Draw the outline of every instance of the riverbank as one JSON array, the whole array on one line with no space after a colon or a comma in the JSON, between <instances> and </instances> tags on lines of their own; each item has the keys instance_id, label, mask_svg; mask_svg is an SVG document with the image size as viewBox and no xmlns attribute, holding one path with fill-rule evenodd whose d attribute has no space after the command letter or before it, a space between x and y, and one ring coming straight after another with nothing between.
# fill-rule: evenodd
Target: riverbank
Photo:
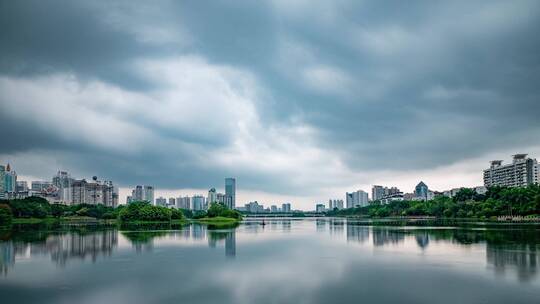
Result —
<instances>
[{"instance_id":1,"label":"riverbank","mask_svg":"<svg viewBox=\"0 0 540 304\"><path fill-rule=\"evenodd\" d=\"M240 223L242 219L238 219L226 217L222 217L218 216L219 217L206 217L198 219L194 219L191 221L206 224L229 224Z\"/></svg>"}]
</instances>

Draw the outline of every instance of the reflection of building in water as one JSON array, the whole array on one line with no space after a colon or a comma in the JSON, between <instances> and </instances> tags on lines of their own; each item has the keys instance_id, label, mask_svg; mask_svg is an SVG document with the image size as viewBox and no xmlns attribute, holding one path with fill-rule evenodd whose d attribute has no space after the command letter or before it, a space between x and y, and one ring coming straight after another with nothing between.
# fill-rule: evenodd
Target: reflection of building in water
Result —
<instances>
[{"instance_id":1,"label":"reflection of building in water","mask_svg":"<svg viewBox=\"0 0 540 304\"><path fill-rule=\"evenodd\" d=\"M503 246L497 245L490 245L488 242L486 249L487 262L495 267L495 271L500 274L504 274L507 269L515 269L520 281L527 281L535 277L537 273L537 268L540 263L540 258L537 252L536 244L531 244L507 245Z\"/></svg>"},{"instance_id":2,"label":"reflection of building in water","mask_svg":"<svg viewBox=\"0 0 540 304\"><path fill-rule=\"evenodd\" d=\"M422 232L418 234L416 234L416 240L417 244L421 249L425 249L429 244L429 234L426 232Z\"/></svg>"},{"instance_id":3,"label":"reflection of building in water","mask_svg":"<svg viewBox=\"0 0 540 304\"><path fill-rule=\"evenodd\" d=\"M327 226L327 221L324 219L316 219L316 229L318 232L322 232L326 230L327 229L326 224Z\"/></svg>"},{"instance_id":4,"label":"reflection of building in water","mask_svg":"<svg viewBox=\"0 0 540 304\"><path fill-rule=\"evenodd\" d=\"M235 237L236 233L236 230L226 231L217 231L207 230L208 236L208 244L210 248L215 248L218 242L225 240L225 255L228 257L232 257L236 256L236 241Z\"/></svg>"},{"instance_id":5,"label":"reflection of building in water","mask_svg":"<svg viewBox=\"0 0 540 304\"><path fill-rule=\"evenodd\" d=\"M286 232L290 232L291 230L291 225L292 221L289 219L283 219L285 220L281 220L282 226L283 231Z\"/></svg>"},{"instance_id":6,"label":"reflection of building in water","mask_svg":"<svg viewBox=\"0 0 540 304\"><path fill-rule=\"evenodd\" d=\"M382 246L388 244L397 244L403 241L404 241L404 234L398 231L386 229L373 229L372 233L373 235L373 242L374 246Z\"/></svg>"},{"instance_id":7,"label":"reflection of building in water","mask_svg":"<svg viewBox=\"0 0 540 304\"><path fill-rule=\"evenodd\" d=\"M10 241L0 242L0 271L7 273L8 268L12 267L15 263L17 257L41 255L50 255L52 260L58 264L63 266L72 258L83 259L90 257L93 262L100 256L110 256L117 245L117 230L106 230L87 234L71 233L67 233L48 236L44 241L32 243Z\"/></svg>"},{"instance_id":8,"label":"reflection of building in water","mask_svg":"<svg viewBox=\"0 0 540 304\"><path fill-rule=\"evenodd\" d=\"M362 243L369 240L369 227L356 225L351 223L347 223L347 241L352 241Z\"/></svg>"},{"instance_id":9,"label":"reflection of building in water","mask_svg":"<svg viewBox=\"0 0 540 304\"><path fill-rule=\"evenodd\" d=\"M344 226L345 224L343 220L341 219L331 219L329 222L329 228L330 234L342 235L344 232Z\"/></svg>"},{"instance_id":10,"label":"reflection of building in water","mask_svg":"<svg viewBox=\"0 0 540 304\"><path fill-rule=\"evenodd\" d=\"M193 225L191 231L191 235L193 239L198 240L202 239L205 237L206 231L206 227L202 225Z\"/></svg>"},{"instance_id":11,"label":"reflection of building in water","mask_svg":"<svg viewBox=\"0 0 540 304\"><path fill-rule=\"evenodd\" d=\"M35 249L41 250L44 249L51 254L51 259L61 265L65 265L68 260L75 258L85 259L87 256L91 257L92 261L96 261L97 257L101 255L105 255L110 256L118 241L117 238L117 230L107 230L99 232L93 233L87 235L83 235L75 233L71 234L55 235L47 238L44 248L38 244L31 244L31 252L33 253Z\"/></svg>"},{"instance_id":12,"label":"reflection of building in water","mask_svg":"<svg viewBox=\"0 0 540 304\"><path fill-rule=\"evenodd\" d=\"M6 275L9 268L13 267L15 263L15 249L14 245L12 241L5 241L0 242L0 272Z\"/></svg>"},{"instance_id":13,"label":"reflection of building in water","mask_svg":"<svg viewBox=\"0 0 540 304\"><path fill-rule=\"evenodd\" d=\"M226 256L231 257L235 257L236 255L236 238L235 240L236 231L234 230L232 231L227 233L227 235L225 241L225 252Z\"/></svg>"}]
</instances>

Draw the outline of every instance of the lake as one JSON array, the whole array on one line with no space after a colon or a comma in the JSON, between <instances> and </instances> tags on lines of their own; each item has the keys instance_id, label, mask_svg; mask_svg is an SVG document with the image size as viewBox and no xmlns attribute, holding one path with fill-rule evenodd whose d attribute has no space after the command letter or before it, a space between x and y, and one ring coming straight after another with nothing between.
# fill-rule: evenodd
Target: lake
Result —
<instances>
[{"instance_id":1,"label":"lake","mask_svg":"<svg viewBox=\"0 0 540 304\"><path fill-rule=\"evenodd\" d=\"M196 224L179 227L149 227L145 229L87 226L60 226L24 225L0 232L0 299L4 303L297 303L540 303L540 229L536 226L480 226L462 227L368 226L357 221L338 218L314 219L266 219L263 226L260 219L249 219L234 228L209 227Z\"/></svg>"}]
</instances>

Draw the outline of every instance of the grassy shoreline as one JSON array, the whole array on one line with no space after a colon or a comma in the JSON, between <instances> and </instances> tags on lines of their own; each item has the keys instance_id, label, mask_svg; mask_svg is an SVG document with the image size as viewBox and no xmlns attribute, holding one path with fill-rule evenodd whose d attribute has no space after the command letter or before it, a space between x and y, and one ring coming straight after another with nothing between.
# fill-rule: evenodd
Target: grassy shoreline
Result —
<instances>
[{"instance_id":1,"label":"grassy shoreline","mask_svg":"<svg viewBox=\"0 0 540 304\"><path fill-rule=\"evenodd\" d=\"M217 216L219 217L206 217L198 219L194 219L191 221L202 223L213 223L211 224L220 223L238 223L242 220L240 219L231 218L225 217L221 217Z\"/></svg>"}]
</instances>

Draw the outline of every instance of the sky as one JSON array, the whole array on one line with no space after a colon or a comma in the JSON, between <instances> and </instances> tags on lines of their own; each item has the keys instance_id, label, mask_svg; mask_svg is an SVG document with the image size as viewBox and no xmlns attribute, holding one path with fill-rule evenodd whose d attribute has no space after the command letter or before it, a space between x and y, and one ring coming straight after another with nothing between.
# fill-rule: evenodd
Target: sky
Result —
<instances>
[{"instance_id":1,"label":"sky","mask_svg":"<svg viewBox=\"0 0 540 304\"><path fill-rule=\"evenodd\" d=\"M255 200L266 205L288 201L298 209L313 209L316 202L344 198L346 191L369 190L373 184L396 186L409 193L421 179L433 190L482 185L482 171L492 159L511 160L511 154L524 153L540 158L540 1L282 1L58 1L0 1L0 163L10 163L22 180L49 179L60 169L69 171L74 177L112 180L120 187L121 203L134 185L147 184L156 186L156 196L204 194L212 187L224 192L224 177L237 177L237 206Z\"/></svg>"}]
</instances>

